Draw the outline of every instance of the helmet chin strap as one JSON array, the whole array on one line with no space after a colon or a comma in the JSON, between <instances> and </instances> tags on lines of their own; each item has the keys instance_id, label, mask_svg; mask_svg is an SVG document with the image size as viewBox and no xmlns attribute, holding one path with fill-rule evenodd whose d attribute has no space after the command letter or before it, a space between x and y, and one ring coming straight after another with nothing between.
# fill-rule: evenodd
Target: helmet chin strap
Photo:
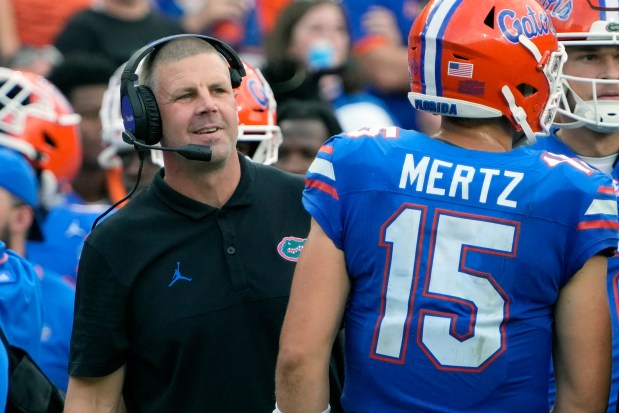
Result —
<instances>
[{"instance_id":1,"label":"helmet chin strap","mask_svg":"<svg viewBox=\"0 0 619 413\"><path fill-rule=\"evenodd\" d=\"M597 132L604 133L611 133L619 130L619 123L614 123L608 121L610 120L619 120L617 111L609 111L603 109L617 109L618 104L606 101L597 101L597 105L595 105L593 100L589 101L585 101L575 93L573 93L575 104L573 114L579 117L590 121L592 122L583 122L585 127Z\"/></svg>"},{"instance_id":2,"label":"helmet chin strap","mask_svg":"<svg viewBox=\"0 0 619 413\"><path fill-rule=\"evenodd\" d=\"M530 145L536 143L536 138L535 134L527 121L527 115L525 110L521 107L516 104L515 98L513 94L507 85L506 85L501 88L502 93L506 100L509 106L511 112L516 122L522 129L526 137L526 143Z\"/></svg>"},{"instance_id":3,"label":"helmet chin strap","mask_svg":"<svg viewBox=\"0 0 619 413\"><path fill-rule=\"evenodd\" d=\"M584 127L596 132L607 134L613 133L619 131L619 101L615 100L598 100L596 92L596 85L604 80L583 78L564 75L562 82L564 92L561 98L561 105L557 111L568 119L561 122L554 122L555 126L566 129L572 129ZM590 82L593 99L585 101L573 89L568 81L578 82ZM573 99L573 103L569 101L568 97Z\"/></svg>"}]
</instances>

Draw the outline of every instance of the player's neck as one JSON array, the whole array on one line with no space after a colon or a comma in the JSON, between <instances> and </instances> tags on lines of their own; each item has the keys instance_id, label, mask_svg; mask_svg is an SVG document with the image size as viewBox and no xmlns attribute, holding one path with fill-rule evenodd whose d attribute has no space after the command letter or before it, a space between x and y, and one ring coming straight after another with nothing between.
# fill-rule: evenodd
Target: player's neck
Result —
<instances>
[{"instance_id":1,"label":"player's neck","mask_svg":"<svg viewBox=\"0 0 619 413\"><path fill-rule=\"evenodd\" d=\"M455 146L473 150L492 152L505 152L512 150L512 141L511 130L506 129L504 125L499 122L467 123L453 122L444 117L438 132L432 135L433 138Z\"/></svg>"},{"instance_id":2,"label":"player's neck","mask_svg":"<svg viewBox=\"0 0 619 413\"><path fill-rule=\"evenodd\" d=\"M26 243L27 235L24 233L11 233L8 239L4 240L6 242L7 248L12 250L19 255L26 258Z\"/></svg>"},{"instance_id":3,"label":"player's neck","mask_svg":"<svg viewBox=\"0 0 619 413\"><path fill-rule=\"evenodd\" d=\"M573 129L562 129L557 132L557 137L568 146L577 154L589 157L602 157L611 155L619 152L619 131L611 134L597 132L584 127Z\"/></svg>"}]
</instances>

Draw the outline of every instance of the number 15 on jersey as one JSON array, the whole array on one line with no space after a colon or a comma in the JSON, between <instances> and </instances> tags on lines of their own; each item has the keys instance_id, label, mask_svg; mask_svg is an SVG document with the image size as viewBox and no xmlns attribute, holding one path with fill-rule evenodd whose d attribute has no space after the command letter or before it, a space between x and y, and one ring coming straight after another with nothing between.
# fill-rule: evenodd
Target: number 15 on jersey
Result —
<instances>
[{"instance_id":1,"label":"number 15 on jersey","mask_svg":"<svg viewBox=\"0 0 619 413\"><path fill-rule=\"evenodd\" d=\"M371 358L399 364L404 363L408 346L416 344L409 342L411 327L416 329L417 344L438 369L456 371L481 371L505 350L505 321L509 311L509 299L492 274L479 269L467 268L467 254L473 252L513 258L516 253L520 226L518 222L446 210L436 209L433 217L428 217L428 207L419 205L405 204L382 226L381 245L387 249L387 260L381 300L381 312L377 320L372 346ZM466 309L469 330L457 332L455 326L462 312L450 311L455 305ZM435 303L429 309L415 303L419 289L425 303ZM431 225L429 248L424 246L424 237L429 234L425 225ZM418 314L416 327L411 325L414 310ZM420 275L424 270L426 275L422 286Z\"/></svg>"}]
</instances>

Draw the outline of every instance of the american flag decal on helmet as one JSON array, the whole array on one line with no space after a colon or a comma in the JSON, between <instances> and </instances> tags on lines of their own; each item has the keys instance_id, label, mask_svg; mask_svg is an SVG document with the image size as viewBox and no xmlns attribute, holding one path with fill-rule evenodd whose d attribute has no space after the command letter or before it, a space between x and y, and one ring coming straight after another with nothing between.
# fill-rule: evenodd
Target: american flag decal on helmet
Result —
<instances>
[{"instance_id":1,"label":"american flag decal on helmet","mask_svg":"<svg viewBox=\"0 0 619 413\"><path fill-rule=\"evenodd\" d=\"M473 73L474 65L469 63L465 63L449 61L448 64L448 70L447 74L450 76L462 77L467 78L473 78Z\"/></svg>"}]
</instances>

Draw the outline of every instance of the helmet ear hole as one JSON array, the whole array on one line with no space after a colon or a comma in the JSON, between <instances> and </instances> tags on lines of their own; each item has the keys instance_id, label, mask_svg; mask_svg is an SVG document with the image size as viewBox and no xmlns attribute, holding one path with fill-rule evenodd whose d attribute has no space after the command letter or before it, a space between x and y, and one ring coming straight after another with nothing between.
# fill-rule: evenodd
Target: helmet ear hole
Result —
<instances>
[{"instance_id":1,"label":"helmet ear hole","mask_svg":"<svg viewBox=\"0 0 619 413\"><path fill-rule=\"evenodd\" d=\"M529 84L524 83L520 83L516 88L522 95L522 96L526 98L531 96L537 93L537 89L533 86Z\"/></svg>"},{"instance_id":2,"label":"helmet ear hole","mask_svg":"<svg viewBox=\"0 0 619 413\"><path fill-rule=\"evenodd\" d=\"M56 148L57 146L57 144L53 137L51 136L46 132L43 133L43 138L46 144L52 147Z\"/></svg>"},{"instance_id":3,"label":"helmet ear hole","mask_svg":"<svg viewBox=\"0 0 619 413\"><path fill-rule=\"evenodd\" d=\"M494 19L495 13L495 7L492 7L491 9L484 20L484 24L490 28L490 29L494 29L495 23L494 25L495 17Z\"/></svg>"}]
</instances>

